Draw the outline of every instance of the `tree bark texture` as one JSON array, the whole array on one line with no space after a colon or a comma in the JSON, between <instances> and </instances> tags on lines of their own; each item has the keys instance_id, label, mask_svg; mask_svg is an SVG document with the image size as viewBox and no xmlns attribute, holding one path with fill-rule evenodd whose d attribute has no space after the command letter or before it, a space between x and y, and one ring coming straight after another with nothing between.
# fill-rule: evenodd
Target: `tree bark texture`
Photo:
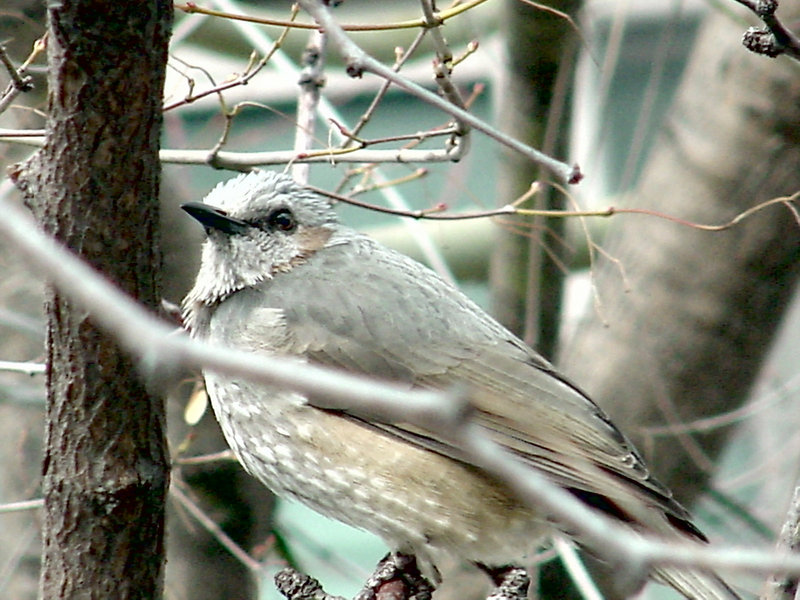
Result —
<instances>
[{"instance_id":1,"label":"tree bark texture","mask_svg":"<svg viewBox=\"0 0 800 600\"><path fill-rule=\"evenodd\" d=\"M568 128L569 100L566 83L570 81L575 54L576 33L568 21L555 14L515 0L505 2L506 62L498 119L502 129L522 141L561 158L565 153ZM508 226L498 230L490 265L490 279L493 314L507 327L518 334L545 356L551 356L556 345L562 295L564 246L560 242L564 219L524 219L510 219ZM503 157L499 167L497 196L502 205L526 193L532 181L543 177L527 159L507 150L501 150ZM545 186L536 197L536 209L563 209L561 194ZM547 5L568 14L575 14L582 3L578 0L561 0Z\"/></svg>"},{"instance_id":2,"label":"tree bark texture","mask_svg":"<svg viewBox=\"0 0 800 600\"><path fill-rule=\"evenodd\" d=\"M705 488L731 428L657 436L646 435L643 426L686 423L735 409L745 401L795 288L800 270L800 228L795 215L783 205L772 206L721 232L702 231L652 216L616 216L604 247L620 264L604 261L595 272L599 306L589 310L574 339L565 345L559 364L603 406L644 453L655 474L673 489L681 502L689 503ZM722 16L713 16L703 28L665 130L656 143L639 187L626 204L665 213L696 223L722 223L768 199L795 193L800 187L800 81L789 59L772 60L751 54L740 46L741 26Z\"/></svg>"},{"instance_id":3,"label":"tree bark texture","mask_svg":"<svg viewBox=\"0 0 800 600\"><path fill-rule=\"evenodd\" d=\"M48 114L46 143L42 150L13 174L44 228L146 305L156 309L160 304L158 232L159 141L162 94L173 6L164 0L125 2L66 0L48 6ZM169 477L162 400L148 392L132 358L121 352L112 338L97 329L86 312L53 289L47 295L47 400L43 483L45 500L44 545L40 592L42 598L158 598L163 590L164 509Z\"/></svg>"}]
</instances>

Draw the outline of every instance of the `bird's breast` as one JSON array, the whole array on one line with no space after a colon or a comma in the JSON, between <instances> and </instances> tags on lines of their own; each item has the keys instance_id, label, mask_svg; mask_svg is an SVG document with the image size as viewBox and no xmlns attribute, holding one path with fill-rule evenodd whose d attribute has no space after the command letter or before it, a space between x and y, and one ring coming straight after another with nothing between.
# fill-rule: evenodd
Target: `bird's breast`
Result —
<instances>
[{"instance_id":1,"label":"bird's breast","mask_svg":"<svg viewBox=\"0 0 800 600\"><path fill-rule=\"evenodd\" d=\"M500 565L516 560L533 548L546 529L543 523L513 498L505 488L464 464L425 450L336 414L308 406L300 394L222 378L213 374L206 374L206 382L213 407L227 441L245 468L279 495L301 501L322 514L379 535L393 548L420 553L429 557L444 552L469 560Z\"/></svg>"}]
</instances>

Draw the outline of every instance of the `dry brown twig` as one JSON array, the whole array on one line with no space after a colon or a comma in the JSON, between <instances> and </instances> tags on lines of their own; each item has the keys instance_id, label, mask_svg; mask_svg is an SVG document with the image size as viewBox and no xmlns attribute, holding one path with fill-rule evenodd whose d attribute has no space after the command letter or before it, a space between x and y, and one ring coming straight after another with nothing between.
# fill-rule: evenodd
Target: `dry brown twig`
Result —
<instances>
[{"instance_id":1,"label":"dry brown twig","mask_svg":"<svg viewBox=\"0 0 800 600\"><path fill-rule=\"evenodd\" d=\"M800 190L791 195L769 199L739 213L729 221L719 224L705 224L697 223L664 213L647 209L610 207L597 210L544 210L520 208L520 204L524 203L538 189L535 181L529 192L508 204L495 209L452 213L444 213L447 207L443 205L412 211L397 210L356 200L350 196L345 196L310 185L305 185L308 189L337 201L374 211L416 219L445 220L462 220L480 218L487 218L508 215L541 216L561 218L611 217L617 215L640 215L649 216L670 221L679 225L710 232L718 232L732 228L753 215L771 206L781 204L791 211L800 227L800 214L795 204L800 198Z\"/></svg>"},{"instance_id":2,"label":"dry brown twig","mask_svg":"<svg viewBox=\"0 0 800 600\"><path fill-rule=\"evenodd\" d=\"M200 13L205 15L249 22L268 26L287 27L298 29L316 30L320 29L319 24L309 23L304 23L240 14L235 14L224 11L219 11L198 6L193 2L188 2L184 4L174 4L175 9L191 14ZM425 27L428 22L425 18L382 24L342 24L343 30L351 32L366 32L385 31L403 29L415 29ZM440 24L483 3L488 0L471 0L456 5L448 9L439 12L436 21Z\"/></svg>"}]
</instances>

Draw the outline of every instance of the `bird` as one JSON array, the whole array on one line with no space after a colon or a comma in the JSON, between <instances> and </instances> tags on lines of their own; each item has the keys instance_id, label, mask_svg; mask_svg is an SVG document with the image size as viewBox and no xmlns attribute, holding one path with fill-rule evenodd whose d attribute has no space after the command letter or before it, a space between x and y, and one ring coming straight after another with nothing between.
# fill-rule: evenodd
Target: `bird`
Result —
<instances>
[{"instance_id":1,"label":"bird","mask_svg":"<svg viewBox=\"0 0 800 600\"><path fill-rule=\"evenodd\" d=\"M427 267L341 223L331 200L282 173L254 170L218 184L203 200L181 206L206 232L196 281L182 303L183 321L191 336L213 344L271 356L282 356L391 381L412 389L445 390L458 386L468 390L475 422L493 441L581 501L633 529L671 540L707 542L686 511L650 472L639 452L603 411L578 386L456 288ZM203 376L211 405L229 446L245 469L279 496L300 501L321 514L379 535L391 549L415 555L433 567L446 556L492 568L517 564L556 531L572 535L535 508L520 501L507 485L473 465L445 436L402 423L383 423L357 414L315 406L314 399L298 392L204 369ZM658 566L651 575L692 600L733 600L739 595L715 574L690 568Z\"/></svg>"}]
</instances>

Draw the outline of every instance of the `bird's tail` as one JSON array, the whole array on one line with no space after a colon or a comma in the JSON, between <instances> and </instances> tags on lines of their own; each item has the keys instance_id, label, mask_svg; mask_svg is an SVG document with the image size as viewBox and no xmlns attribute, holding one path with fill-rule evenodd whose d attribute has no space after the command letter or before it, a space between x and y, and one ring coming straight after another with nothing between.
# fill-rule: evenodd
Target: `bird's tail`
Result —
<instances>
[{"instance_id":1,"label":"bird's tail","mask_svg":"<svg viewBox=\"0 0 800 600\"><path fill-rule=\"evenodd\" d=\"M654 579L670 586L682 594L688 599L695 600L741 600L741 596L717 576L711 573L689 569L683 569L675 567L658 568L654 575Z\"/></svg>"}]
</instances>

